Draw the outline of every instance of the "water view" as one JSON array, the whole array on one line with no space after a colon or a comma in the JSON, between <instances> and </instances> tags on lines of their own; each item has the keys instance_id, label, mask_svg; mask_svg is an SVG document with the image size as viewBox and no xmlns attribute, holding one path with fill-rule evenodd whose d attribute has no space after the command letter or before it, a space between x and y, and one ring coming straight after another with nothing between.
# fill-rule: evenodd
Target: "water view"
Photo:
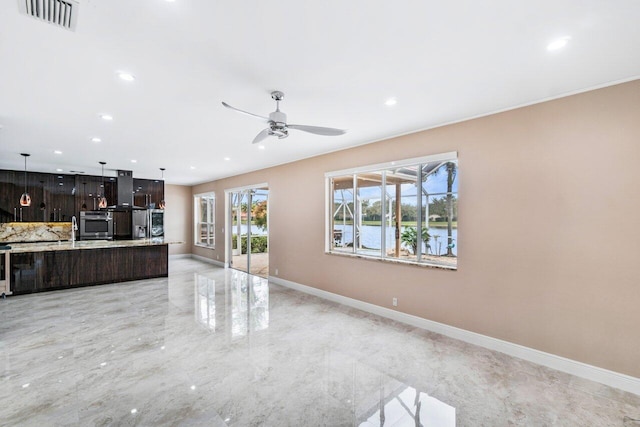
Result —
<instances>
[{"instance_id":1,"label":"water view","mask_svg":"<svg viewBox=\"0 0 640 427\"><path fill-rule=\"evenodd\" d=\"M427 253L433 255L444 255L447 251L447 228L442 228L429 227L428 231L430 236L428 252L423 243L422 253ZM373 225L363 225L361 228L361 242L364 247L372 249L380 249L381 245L381 227ZM345 226L336 223L333 228L342 232L342 240L345 244L353 241L352 234L353 227L349 223ZM395 228L391 227L386 227L386 237L387 247L392 247L395 243ZM251 234L255 236L262 235L267 235L266 231L255 225L251 225ZM453 254L457 256L457 228L452 229L453 244L454 242ZM246 236L247 230L247 224L241 224L241 234ZM403 226L401 232L408 228ZM234 227L232 232L236 233L236 227Z\"/></svg>"},{"instance_id":2,"label":"water view","mask_svg":"<svg viewBox=\"0 0 640 427\"><path fill-rule=\"evenodd\" d=\"M447 228L441 228L429 227L428 232L431 237L429 241L429 250L427 251L423 243L422 252L434 255L444 255L447 251ZM381 226L369 225L362 225L360 233L360 237L362 246L372 249L381 249ZM334 224L334 229L342 232L342 242L346 244L353 241L352 233L353 229L352 225L348 224L346 226L339 224ZM391 227L386 227L386 238L387 247L392 247L395 243L395 228ZM457 228L452 229L453 244L454 242L453 254L457 256ZM401 233L408 227L401 227Z\"/></svg>"}]
</instances>

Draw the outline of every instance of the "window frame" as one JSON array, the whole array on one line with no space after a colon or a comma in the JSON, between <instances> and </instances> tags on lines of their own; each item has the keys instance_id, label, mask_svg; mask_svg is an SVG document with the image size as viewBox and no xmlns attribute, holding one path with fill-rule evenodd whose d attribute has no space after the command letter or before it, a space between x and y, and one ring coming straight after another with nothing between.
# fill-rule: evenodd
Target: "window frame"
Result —
<instances>
[{"instance_id":1,"label":"window frame","mask_svg":"<svg viewBox=\"0 0 640 427\"><path fill-rule=\"evenodd\" d=\"M392 258L386 253L385 230L385 214L387 201L386 186L386 171L398 168L419 166L416 178L418 183L422 182L422 166L429 163L453 161L459 164L458 152L454 151L438 154L369 165L334 171L325 173L325 254L377 260L387 262L427 267L441 268L455 271L458 267L457 254L455 265L445 265L422 259L422 246L416 252L416 260L403 259L398 256ZM370 255L358 250L357 245L358 230L357 225L358 220L362 215L358 208L357 194L360 189L357 185L359 176L368 173L381 173L382 177L381 182L383 193L381 201L381 255ZM340 178L345 179L349 176L353 176L353 200L354 206L352 232L353 242L351 252L334 248L335 235L334 230L334 191L333 178ZM421 191L417 191L416 198L416 224L421 224L415 228L421 230L425 221L428 228L429 218L422 218L423 214L422 209L425 198ZM459 190L452 193L458 199ZM429 197L426 201L428 207Z\"/></svg>"},{"instance_id":2,"label":"window frame","mask_svg":"<svg viewBox=\"0 0 640 427\"><path fill-rule=\"evenodd\" d=\"M216 208L216 199L215 192L207 192L193 195L194 205L194 245L197 246L211 249L215 249L215 242L216 234L215 230ZM207 208L207 221L201 221L201 204L200 202L203 198L211 201L206 204ZM208 242L204 243L200 241L200 230L202 225L207 225L207 238Z\"/></svg>"}]
</instances>

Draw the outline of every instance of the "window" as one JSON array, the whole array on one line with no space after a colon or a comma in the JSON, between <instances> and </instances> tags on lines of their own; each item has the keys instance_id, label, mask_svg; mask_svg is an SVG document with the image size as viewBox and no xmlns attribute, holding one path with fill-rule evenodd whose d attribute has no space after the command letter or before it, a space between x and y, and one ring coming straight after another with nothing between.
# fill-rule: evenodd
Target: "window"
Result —
<instances>
[{"instance_id":1,"label":"window","mask_svg":"<svg viewBox=\"0 0 640 427\"><path fill-rule=\"evenodd\" d=\"M214 248L215 246L215 193L208 193L194 196L194 208L195 216L194 220L195 242L196 245Z\"/></svg>"},{"instance_id":2,"label":"window","mask_svg":"<svg viewBox=\"0 0 640 427\"><path fill-rule=\"evenodd\" d=\"M458 166L456 152L392 162L325 174L327 182L327 252L413 264L428 265L451 269L457 268L458 180Z\"/></svg>"}]
</instances>

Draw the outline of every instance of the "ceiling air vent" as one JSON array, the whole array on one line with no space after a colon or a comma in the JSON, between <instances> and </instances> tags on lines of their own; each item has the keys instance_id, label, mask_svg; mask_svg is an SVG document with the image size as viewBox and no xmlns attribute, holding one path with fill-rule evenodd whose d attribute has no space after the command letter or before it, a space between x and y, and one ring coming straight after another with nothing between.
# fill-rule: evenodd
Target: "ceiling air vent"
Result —
<instances>
[{"instance_id":1,"label":"ceiling air vent","mask_svg":"<svg viewBox=\"0 0 640 427\"><path fill-rule=\"evenodd\" d=\"M79 5L77 1L73 0L18 0L19 8L21 12L32 17L63 28L74 31L75 30L78 10Z\"/></svg>"}]
</instances>

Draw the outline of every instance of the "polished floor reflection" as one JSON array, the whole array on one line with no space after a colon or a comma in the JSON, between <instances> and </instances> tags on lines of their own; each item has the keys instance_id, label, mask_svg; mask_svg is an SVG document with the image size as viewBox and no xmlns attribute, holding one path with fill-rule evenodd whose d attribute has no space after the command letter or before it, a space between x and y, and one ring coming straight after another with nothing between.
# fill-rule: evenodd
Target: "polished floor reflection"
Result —
<instances>
[{"instance_id":1,"label":"polished floor reflection","mask_svg":"<svg viewBox=\"0 0 640 427\"><path fill-rule=\"evenodd\" d=\"M551 426L637 426L623 417L640 418L640 397L425 331L277 286L259 277L186 259L170 261L170 278L149 280L0 299L0 425L67 426L149 425L246 426Z\"/></svg>"}]
</instances>

